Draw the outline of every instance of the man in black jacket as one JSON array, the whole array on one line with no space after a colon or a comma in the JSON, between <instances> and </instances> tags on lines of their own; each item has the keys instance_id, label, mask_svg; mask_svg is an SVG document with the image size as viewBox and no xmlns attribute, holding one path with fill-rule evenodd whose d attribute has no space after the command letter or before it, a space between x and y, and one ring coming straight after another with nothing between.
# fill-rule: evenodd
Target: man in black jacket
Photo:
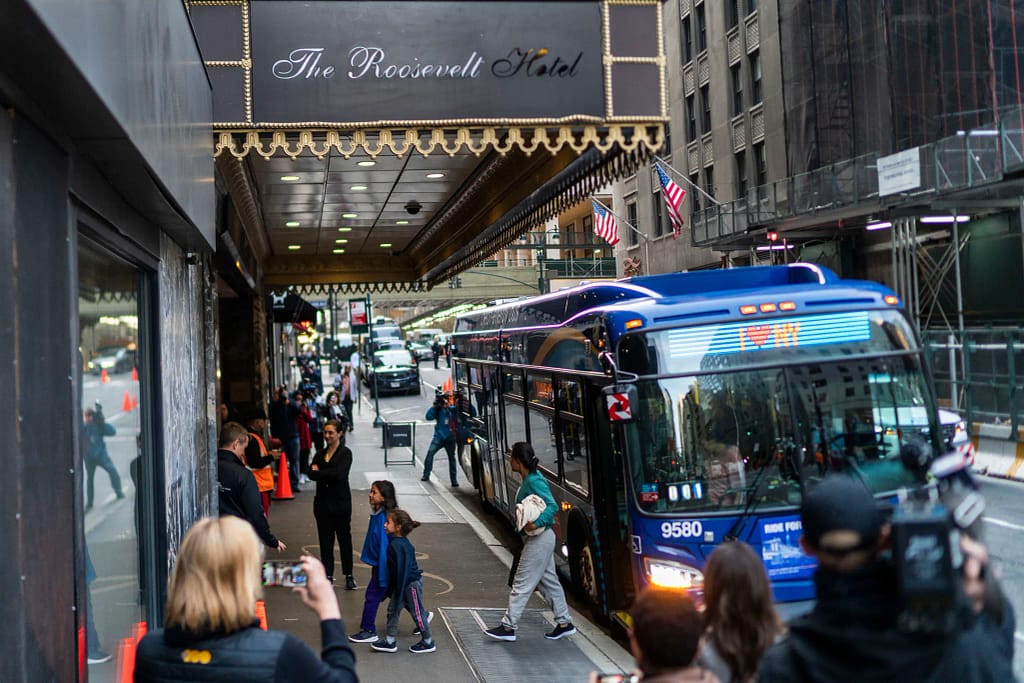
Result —
<instances>
[{"instance_id":1,"label":"man in black jacket","mask_svg":"<svg viewBox=\"0 0 1024 683\"><path fill-rule=\"evenodd\" d=\"M222 427L219 438L218 452L219 511L221 516L232 515L247 520L253 527L265 545L281 551L286 549L286 545L274 536L264 513L256 480L253 475L244 465L245 451L249 441L249 434L243 426L235 422L230 422Z\"/></svg>"},{"instance_id":2,"label":"man in black jacket","mask_svg":"<svg viewBox=\"0 0 1024 683\"><path fill-rule=\"evenodd\" d=\"M965 559L963 566L964 619L951 633L913 633L899 627L899 616L903 608L893 563L883 554L890 533L874 498L859 481L844 475L832 475L807 493L801 511L803 530L800 545L820 563L815 575L818 600L811 612L790 622L788 635L767 650L758 673L758 683L866 681L956 681L961 682L1012 681L1014 619L1012 609L995 584L985 585L984 574L988 554L982 545L962 534L961 546ZM997 603L997 609L984 608L988 591L988 603Z\"/></svg>"}]
</instances>

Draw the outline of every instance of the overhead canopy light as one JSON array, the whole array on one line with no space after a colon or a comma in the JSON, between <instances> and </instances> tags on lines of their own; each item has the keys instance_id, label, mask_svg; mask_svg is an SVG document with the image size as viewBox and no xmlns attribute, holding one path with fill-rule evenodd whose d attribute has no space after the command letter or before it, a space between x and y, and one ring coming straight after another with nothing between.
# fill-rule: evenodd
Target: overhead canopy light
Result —
<instances>
[{"instance_id":1,"label":"overhead canopy light","mask_svg":"<svg viewBox=\"0 0 1024 683\"><path fill-rule=\"evenodd\" d=\"M932 224L942 224L961 223L969 221L971 217L964 215L957 215L955 216L949 215L943 216L924 216L919 219L921 223Z\"/></svg>"},{"instance_id":2,"label":"overhead canopy light","mask_svg":"<svg viewBox=\"0 0 1024 683\"><path fill-rule=\"evenodd\" d=\"M870 223L865 226L865 230L872 231L881 230L891 228L891 222L887 221L879 221L877 222Z\"/></svg>"}]
</instances>

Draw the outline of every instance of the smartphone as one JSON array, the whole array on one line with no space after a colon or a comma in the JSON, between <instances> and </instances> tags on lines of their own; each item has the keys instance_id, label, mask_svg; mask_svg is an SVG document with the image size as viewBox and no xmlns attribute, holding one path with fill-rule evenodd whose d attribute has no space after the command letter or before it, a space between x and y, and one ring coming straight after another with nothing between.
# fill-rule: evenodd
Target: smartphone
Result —
<instances>
[{"instance_id":1,"label":"smartphone","mask_svg":"<svg viewBox=\"0 0 1024 683\"><path fill-rule=\"evenodd\" d=\"M262 580L263 586L275 586L288 587L305 586L308 581L300 563L295 561L288 561L272 560L263 562L262 571Z\"/></svg>"},{"instance_id":2,"label":"smartphone","mask_svg":"<svg viewBox=\"0 0 1024 683\"><path fill-rule=\"evenodd\" d=\"M639 683L639 675L619 672L614 672L612 673L599 673L597 677L598 683Z\"/></svg>"}]
</instances>

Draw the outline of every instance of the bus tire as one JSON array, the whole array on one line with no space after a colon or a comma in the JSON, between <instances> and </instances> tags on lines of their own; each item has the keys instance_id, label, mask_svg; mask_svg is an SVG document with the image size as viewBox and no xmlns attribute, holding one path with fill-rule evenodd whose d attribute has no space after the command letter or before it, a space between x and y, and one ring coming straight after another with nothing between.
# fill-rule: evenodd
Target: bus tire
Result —
<instances>
[{"instance_id":1,"label":"bus tire","mask_svg":"<svg viewBox=\"0 0 1024 683\"><path fill-rule=\"evenodd\" d=\"M583 526L582 522L576 521L571 527L569 542L569 566L572 589L577 598L583 600L594 616L599 618L603 617L599 599L599 575L593 545L589 538L589 534Z\"/></svg>"},{"instance_id":2,"label":"bus tire","mask_svg":"<svg viewBox=\"0 0 1024 683\"><path fill-rule=\"evenodd\" d=\"M483 479L483 467L478 442L475 440L471 447L471 455L470 459L471 465L473 484L476 490L483 510L488 514L492 514L496 511L494 507L487 498L486 488Z\"/></svg>"}]
</instances>

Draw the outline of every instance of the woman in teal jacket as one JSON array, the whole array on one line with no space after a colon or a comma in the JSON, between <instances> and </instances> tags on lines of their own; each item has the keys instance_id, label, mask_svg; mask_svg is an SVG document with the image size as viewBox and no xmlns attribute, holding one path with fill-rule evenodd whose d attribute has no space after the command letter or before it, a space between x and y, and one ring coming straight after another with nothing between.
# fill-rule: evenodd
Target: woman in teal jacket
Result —
<instances>
[{"instance_id":1,"label":"woman in teal jacket","mask_svg":"<svg viewBox=\"0 0 1024 683\"><path fill-rule=\"evenodd\" d=\"M500 625L485 631L486 635L501 641L515 641L518 622L534 590L539 587L541 594L553 610L557 624L545 637L554 640L577 633L570 618L564 592L555 570L554 552L556 540L553 528L557 506L544 476L537 470L538 460L531 445L525 442L517 442L511 447L510 468L523 477L516 496L517 504L522 502L528 495L535 494L545 501L546 507L536 520L525 525L523 531L534 531L540 528L544 531L536 535L527 535L514 579L507 609Z\"/></svg>"}]
</instances>

